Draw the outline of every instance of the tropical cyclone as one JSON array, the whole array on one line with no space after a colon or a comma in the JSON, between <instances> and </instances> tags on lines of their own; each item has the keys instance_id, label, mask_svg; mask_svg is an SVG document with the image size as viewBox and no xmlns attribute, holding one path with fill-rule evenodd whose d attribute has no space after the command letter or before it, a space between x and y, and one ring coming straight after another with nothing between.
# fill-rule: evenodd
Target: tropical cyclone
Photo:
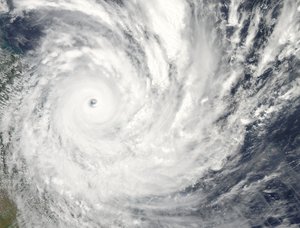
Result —
<instances>
[{"instance_id":1,"label":"tropical cyclone","mask_svg":"<svg viewBox=\"0 0 300 228\"><path fill-rule=\"evenodd\" d=\"M65 0L61 1L15 0L9 12L11 23L22 19L36 30L34 39L17 39L23 70L4 91L9 98L1 107L1 129L4 154L3 182L19 210L18 221L21 227L219 227L220 221L238 227L248 227L247 216L238 218L236 210L230 210L228 215L201 215L201 206L218 204L221 198L230 200L244 188L241 181L214 199L214 203L208 201L211 193L199 185L207 182L214 183L209 173L219 173L226 176L231 168L244 170L239 164L250 127L253 123L263 136L270 124L288 104L299 96L299 78L286 84L282 80L290 76L284 68L284 59L292 55L299 60L299 11L299 1L288 1L254 7L249 20L245 1L231 1L225 16L223 6L217 1L185 1L181 0L123 1ZM256 35L261 31L259 21L263 21L270 34ZM281 59L281 63L272 68L272 77L263 82L266 72ZM288 28L285 33L281 34L282 27Z\"/></svg>"}]
</instances>

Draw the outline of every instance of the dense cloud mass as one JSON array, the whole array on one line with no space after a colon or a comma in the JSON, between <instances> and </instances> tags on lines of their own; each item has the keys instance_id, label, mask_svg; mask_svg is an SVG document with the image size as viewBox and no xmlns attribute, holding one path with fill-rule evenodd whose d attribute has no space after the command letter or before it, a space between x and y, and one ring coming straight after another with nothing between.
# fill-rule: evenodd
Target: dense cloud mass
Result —
<instances>
[{"instance_id":1,"label":"dense cloud mass","mask_svg":"<svg viewBox=\"0 0 300 228\"><path fill-rule=\"evenodd\" d=\"M300 223L300 54L300 0L294 0L116 0L0 0L0 109L1 157L0 186L17 208L16 223L20 227L194 227L298 227Z\"/></svg>"}]
</instances>

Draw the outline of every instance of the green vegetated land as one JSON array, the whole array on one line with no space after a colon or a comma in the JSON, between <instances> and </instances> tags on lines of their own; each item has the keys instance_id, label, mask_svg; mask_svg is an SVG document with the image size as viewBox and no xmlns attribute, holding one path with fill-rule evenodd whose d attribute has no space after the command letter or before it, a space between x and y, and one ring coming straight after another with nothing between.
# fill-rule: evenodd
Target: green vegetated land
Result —
<instances>
[{"instance_id":1,"label":"green vegetated land","mask_svg":"<svg viewBox=\"0 0 300 228\"><path fill-rule=\"evenodd\" d=\"M5 104L9 98L8 94L9 88L13 83L14 78L20 76L21 71L20 58L18 55L4 50L0 49L0 110L5 108ZM0 228L13 228L18 227L16 221L17 210L16 206L13 202L8 196L5 190L1 189L1 182L0 183ZM5 150L2 144L2 138L0 134L0 148L1 152L0 156L3 156L3 150ZM0 169L1 169L5 166L3 158L0 161ZM3 175L2 170L0 170L0 174ZM0 175L0 180L2 179ZM1 111L0 114L1 116Z\"/></svg>"},{"instance_id":2,"label":"green vegetated land","mask_svg":"<svg viewBox=\"0 0 300 228\"><path fill-rule=\"evenodd\" d=\"M16 219L17 209L13 202L9 199L7 195L4 191L0 191L0 228L13 228L17 227L16 223Z\"/></svg>"}]
</instances>

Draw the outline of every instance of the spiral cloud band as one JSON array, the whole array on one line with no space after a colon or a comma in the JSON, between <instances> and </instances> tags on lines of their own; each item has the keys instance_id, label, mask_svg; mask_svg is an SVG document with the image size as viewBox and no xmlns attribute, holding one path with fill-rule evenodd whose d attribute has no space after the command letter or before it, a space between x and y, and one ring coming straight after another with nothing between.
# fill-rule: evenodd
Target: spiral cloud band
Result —
<instances>
[{"instance_id":1,"label":"spiral cloud band","mask_svg":"<svg viewBox=\"0 0 300 228\"><path fill-rule=\"evenodd\" d=\"M20 227L252 227L256 225L277 223L286 226L298 225L295 216L287 213L292 202L300 209L297 193L299 176L299 145L300 83L299 77L300 1L294 0L257 2L248 0L215 1L197 0L118 0L15 0L1 3L2 27L12 36L3 38L9 48L2 48L1 62L13 57L13 63L5 64L15 71L12 77L3 74L0 106L1 156L1 184L17 207L17 222ZM277 203L269 202L266 194L272 192L281 195ZM270 187L272 182L284 185L286 190ZM294 198L284 198L283 192L289 190Z\"/></svg>"}]
</instances>

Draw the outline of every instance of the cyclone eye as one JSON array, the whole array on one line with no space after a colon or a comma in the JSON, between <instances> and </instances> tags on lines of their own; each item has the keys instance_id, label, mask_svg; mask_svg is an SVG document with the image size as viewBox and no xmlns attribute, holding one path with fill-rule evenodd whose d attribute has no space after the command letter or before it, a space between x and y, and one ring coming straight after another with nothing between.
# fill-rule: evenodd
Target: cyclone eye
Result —
<instances>
[{"instance_id":1,"label":"cyclone eye","mask_svg":"<svg viewBox=\"0 0 300 228\"><path fill-rule=\"evenodd\" d=\"M98 102L97 99L93 99L95 98L91 99L90 99L89 103L90 107L95 108L96 107Z\"/></svg>"}]
</instances>

